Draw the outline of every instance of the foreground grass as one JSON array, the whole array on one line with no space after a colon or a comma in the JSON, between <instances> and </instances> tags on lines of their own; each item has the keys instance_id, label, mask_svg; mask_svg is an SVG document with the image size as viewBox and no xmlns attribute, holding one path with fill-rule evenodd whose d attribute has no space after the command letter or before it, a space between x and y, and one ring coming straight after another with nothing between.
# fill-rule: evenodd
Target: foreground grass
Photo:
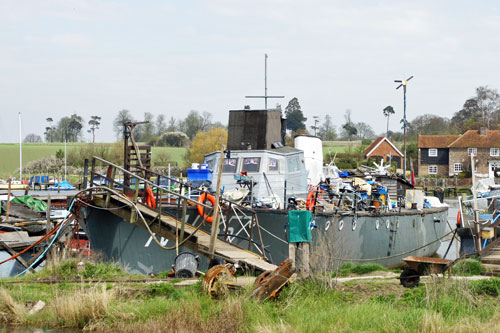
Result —
<instances>
[{"instance_id":1,"label":"foreground grass","mask_svg":"<svg viewBox=\"0 0 500 333\"><path fill-rule=\"evenodd\" d=\"M89 263L79 264L75 260L52 265L38 273L19 279L0 280L0 325L14 325L50 329L66 328L131 332L142 331L160 332L185 331L208 332L226 331L261 332L327 332L331 331L410 332L447 332L494 331L500 330L499 302L500 280L495 278L471 282L442 279L432 280L425 285L412 289L403 289L396 279L388 280L352 281L329 288L322 279L314 279L295 283L284 290L277 301L257 302L248 297L249 289L222 300L213 300L201 293L200 282L190 287L176 288L171 281L130 283L105 281L112 279L136 279L113 265L101 263ZM37 314L29 315L28 311L40 299L48 305ZM59 279L57 284L36 283L48 278ZM363 272L379 267L365 267L359 268L351 267L351 271L359 269ZM102 282L89 283L88 279L96 279ZM81 277L81 282L74 283L75 277Z\"/></svg>"}]
</instances>

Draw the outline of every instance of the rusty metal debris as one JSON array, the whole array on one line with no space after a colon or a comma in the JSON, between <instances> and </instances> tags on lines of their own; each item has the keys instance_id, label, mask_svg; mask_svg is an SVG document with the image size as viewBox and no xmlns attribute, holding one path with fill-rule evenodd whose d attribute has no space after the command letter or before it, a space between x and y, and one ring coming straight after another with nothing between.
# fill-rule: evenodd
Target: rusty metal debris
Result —
<instances>
[{"instance_id":1,"label":"rusty metal debris","mask_svg":"<svg viewBox=\"0 0 500 333\"><path fill-rule=\"evenodd\" d=\"M214 266L208 270L205 276L202 281L202 290L206 293L213 298L221 298L227 293L228 289L233 289L236 280L234 276L236 271L235 266L229 263L224 265L218 265Z\"/></svg>"},{"instance_id":2,"label":"rusty metal debris","mask_svg":"<svg viewBox=\"0 0 500 333\"><path fill-rule=\"evenodd\" d=\"M295 272L295 268L293 266L293 260L287 259L280 264L280 266L273 271L266 271L257 277L254 284L254 288L251 294L251 296L259 300L271 299L276 297L277 293L286 285L291 282L291 280Z\"/></svg>"}]
</instances>

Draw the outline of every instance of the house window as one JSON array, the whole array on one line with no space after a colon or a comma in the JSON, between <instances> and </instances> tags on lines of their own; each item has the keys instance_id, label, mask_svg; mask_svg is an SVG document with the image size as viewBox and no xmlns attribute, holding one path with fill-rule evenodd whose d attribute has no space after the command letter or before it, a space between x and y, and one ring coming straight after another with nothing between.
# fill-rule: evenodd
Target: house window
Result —
<instances>
[{"instance_id":1,"label":"house window","mask_svg":"<svg viewBox=\"0 0 500 333\"><path fill-rule=\"evenodd\" d=\"M238 159L236 158L231 158L227 159L227 157L224 161L223 169L223 173L235 173L237 168L237 163Z\"/></svg>"},{"instance_id":2,"label":"house window","mask_svg":"<svg viewBox=\"0 0 500 333\"><path fill-rule=\"evenodd\" d=\"M428 156L431 157L437 157L438 155L438 150L435 148L430 148L428 151Z\"/></svg>"},{"instance_id":3,"label":"house window","mask_svg":"<svg viewBox=\"0 0 500 333\"><path fill-rule=\"evenodd\" d=\"M454 171L455 173L459 173L462 172L462 164L460 163L454 163Z\"/></svg>"},{"instance_id":4,"label":"house window","mask_svg":"<svg viewBox=\"0 0 500 333\"><path fill-rule=\"evenodd\" d=\"M428 174L437 174L437 166L435 165L432 165L428 166Z\"/></svg>"},{"instance_id":5,"label":"house window","mask_svg":"<svg viewBox=\"0 0 500 333\"><path fill-rule=\"evenodd\" d=\"M472 155L477 156L477 148L468 148L468 155L470 156Z\"/></svg>"},{"instance_id":6,"label":"house window","mask_svg":"<svg viewBox=\"0 0 500 333\"><path fill-rule=\"evenodd\" d=\"M258 172L259 170L260 162L261 158L259 157L251 157L247 158L244 158L243 161L242 171L245 172L245 171L250 172Z\"/></svg>"},{"instance_id":7,"label":"house window","mask_svg":"<svg viewBox=\"0 0 500 333\"><path fill-rule=\"evenodd\" d=\"M500 156L500 148L490 148L490 156Z\"/></svg>"}]
</instances>

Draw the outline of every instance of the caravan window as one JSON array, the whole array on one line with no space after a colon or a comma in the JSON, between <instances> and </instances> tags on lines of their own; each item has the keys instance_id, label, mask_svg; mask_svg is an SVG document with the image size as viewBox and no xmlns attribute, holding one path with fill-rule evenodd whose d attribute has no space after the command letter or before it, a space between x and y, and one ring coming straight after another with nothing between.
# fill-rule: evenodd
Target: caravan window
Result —
<instances>
[{"instance_id":1,"label":"caravan window","mask_svg":"<svg viewBox=\"0 0 500 333\"><path fill-rule=\"evenodd\" d=\"M259 157L252 157L248 158L244 158L243 161L242 172L246 172L244 171L251 172L258 172L259 170L260 162L261 158Z\"/></svg>"},{"instance_id":2,"label":"caravan window","mask_svg":"<svg viewBox=\"0 0 500 333\"><path fill-rule=\"evenodd\" d=\"M213 170L214 170L215 159L209 159L211 160L206 160L206 162L204 162L208 165L208 169Z\"/></svg>"},{"instance_id":3,"label":"caravan window","mask_svg":"<svg viewBox=\"0 0 500 333\"><path fill-rule=\"evenodd\" d=\"M273 172L279 171L279 160L274 158L269 158L268 163L268 171L270 172L275 171Z\"/></svg>"},{"instance_id":4,"label":"caravan window","mask_svg":"<svg viewBox=\"0 0 500 333\"><path fill-rule=\"evenodd\" d=\"M235 173L237 168L237 163L238 159L236 158L230 158L224 160L223 171L223 173Z\"/></svg>"},{"instance_id":5,"label":"caravan window","mask_svg":"<svg viewBox=\"0 0 500 333\"><path fill-rule=\"evenodd\" d=\"M299 171L300 169L300 162L298 157L292 157L288 159L288 171L289 173Z\"/></svg>"}]
</instances>

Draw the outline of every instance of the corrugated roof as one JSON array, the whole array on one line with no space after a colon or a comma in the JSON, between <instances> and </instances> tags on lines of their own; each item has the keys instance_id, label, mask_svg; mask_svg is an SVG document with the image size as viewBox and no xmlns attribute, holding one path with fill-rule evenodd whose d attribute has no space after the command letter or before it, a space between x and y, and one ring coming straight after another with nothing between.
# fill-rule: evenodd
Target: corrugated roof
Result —
<instances>
[{"instance_id":1,"label":"corrugated roof","mask_svg":"<svg viewBox=\"0 0 500 333\"><path fill-rule=\"evenodd\" d=\"M418 147L421 148L447 148L449 145L460 137L459 135L419 135L418 138Z\"/></svg>"},{"instance_id":2,"label":"corrugated roof","mask_svg":"<svg viewBox=\"0 0 500 333\"><path fill-rule=\"evenodd\" d=\"M466 148L471 147L476 148L480 147L484 148L495 147L500 147L500 130L486 130L486 135L480 135L479 130L468 130L462 135L448 145L448 147L453 148Z\"/></svg>"}]
</instances>

